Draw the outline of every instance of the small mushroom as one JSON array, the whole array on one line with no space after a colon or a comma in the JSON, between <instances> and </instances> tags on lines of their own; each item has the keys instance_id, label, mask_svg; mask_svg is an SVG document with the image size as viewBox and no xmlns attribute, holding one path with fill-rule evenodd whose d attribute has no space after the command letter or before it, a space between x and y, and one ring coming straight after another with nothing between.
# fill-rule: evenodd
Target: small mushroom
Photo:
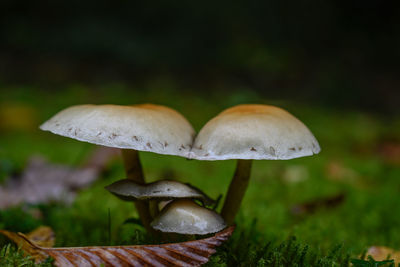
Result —
<instances>
[{"instance_id":1,"label":"small mushroom","mask_svg":"<svg viewBox=\"0 0 400 267\"><path fill-rule=\"evenodd\" d=\"M209 209L200 206L188 199L184 199L180 200L175 200L168 204L154 220L151 224L153 228L162 232L176 233L188 235L204 235L217 232L225 228L226 224L221 216L217 213Z\"/></svg>"},{"instance_id":2,"label":"small mushroom","mask_svg":"<svg viewBox=\"0 0 400 267\"><path fill-rule=\"evenodd\" d=\"M211 205L216 202L213 200L204 193L198 189L193 186L176 181L170 180L161 180L143 185L135 182L129 179L123 179L104 187L113 194L120 198L124 200L130 201L143 200L152 200L156 199L160 201L163 200L167 200L179 198L186 198L197 199L201 201L206 205Z\"/></svg>"},{"instance_id":3,"label":"small mushroom","mask_svg":"<svg viewBox=\"0 0 400 267\"><path fill-rule=\"evenodd\" d=\"M80 105L70 107L61 111L40 126L40 129L78 140L100 145L122 149L122 155L128 179L134 180L135 182L144 184L145 180L137 151L147 151L162 154L181 156L186 156L195 133L192 126L181 114L174 110L164 106L149 104L144 104L140 105L127 106L111 105ZM138 200L135 204L143 224L150 232L152 229L149 225L151 221L148 204ZM183 150L182 144L188 145Z\"/></svg>"},{"instance_id":4,"label":"small mushroom","mask_svg":"<svg viewBox=\"0 0 400 267\"><path fill-rule=\"evenodd\" d=\"M209 121L200 131L195 140L189 157L193 159L202 160L220 160L237 159L237 167L229 188L221 214L228 224L232 224L238 211L249 181L251 169L252 160L279 159L284 160L312 155L320 152L320 148L318 142L310 131L302 122L286 111L278 107L265 105L240 105L227 109Z\"/></svg>"}]
</instances>

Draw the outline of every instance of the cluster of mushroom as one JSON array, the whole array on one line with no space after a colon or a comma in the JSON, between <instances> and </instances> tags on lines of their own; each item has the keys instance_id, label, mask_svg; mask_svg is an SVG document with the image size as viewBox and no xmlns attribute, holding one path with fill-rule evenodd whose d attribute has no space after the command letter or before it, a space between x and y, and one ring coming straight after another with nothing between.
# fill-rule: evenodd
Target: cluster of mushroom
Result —
<instances>
[{"instance_id":1,"label":"cluster of mushroom","mask_svg":"<svg viewBox=\"0 0 400 267\"><path fill-rule=\"evenodd\" d=\"M226 224L220 215L214 211L198 205L194 200L199 200L204 205L209 206L215 204L215 201L195 187L175 181L169 180L162 180L143 185L135 182L129 179L122 179L106 187L107 190L123 200L132 201L147 201L153 220L150 225L155 229L164 232L194 235L203 235L217 232L225 228Z\"/></svg>"},{"instance_id":2,"label":"cluster of mushroom","mask_svg":"<svg viewBox=\"0 0 400 267\"><path fill-rule=\"evenodd\" d=\"M232 224L238 211L249 181L252 160L271 159L289 159L317 154L320 150L318 142L306 126L291 114L281 108L265 105L240 105L227 109L208 122L196 136L192 126L179 112L164 106L145 104L130 106L104 105L83 105L70 107L58 113L42 125L41 129L79 140L101 145L121 148L128 180L117 181L108 187L111 192L123 199L134 200L143 225L150 231L154 228L161 231L194 234L204 234L219 231L227 224ZM199 160L219 160L238 159L237 167L222 208L221 217L215 212L196 204L193 199L201 200L207 207L213 201L196 188L173 181L166 180L146 185L137 151L148 151L160 154L174 155ZM166 200L172 201L159 211L159 203ZM183 229L189 229L185 233Z\"/></svg>"}]
</instances>

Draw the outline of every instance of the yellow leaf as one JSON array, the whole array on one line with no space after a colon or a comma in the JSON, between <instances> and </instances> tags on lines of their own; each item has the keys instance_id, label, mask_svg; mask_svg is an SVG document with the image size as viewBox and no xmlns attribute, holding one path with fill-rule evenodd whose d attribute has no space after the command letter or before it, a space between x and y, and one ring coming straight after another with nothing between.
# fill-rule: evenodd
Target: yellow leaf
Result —
<instances>
[{"instance_id":1,"label":"yellow leaf","mask_svg":"<svg viewBox=\"0 0 400 267\"><path fill-rule=\"evenodd\" d=\"M400 251L397 251L391 248L382 246L373 246L368 249L366 256L371 256L377 261L382 261L388 259L392 259L395 261L395 265L396 264L400 263Z\"/></svg>"},{"instance_id":2,"label":"yellow leaf","mask_svg":"<svg viewBox=\"0 0 400 267\"><path fill-rule=\"evenodd\" d=\"M50 227L46 226L41 226L26 235L27 238L35 244L42 247L53 247L55 243L55 236L54 232Z\"/></svg>"},{"instance_id":3,"label":"yellow leaf","mask_svg":"<svg viewBox=\"0 0 400 267\"><path fill-rule=\"evenodd\" d=\"M25 253L26 254L31 255L35 260L37 262L41 261L47 258L47 256L42 254L42 253L35 248L35 244L30 242L26 236L24 234L20 233L16 233L4 230L0 230L0 234L4 235L15 243L16 243L18 247L22 249Z\"/></svg>"},{"instance_id":4,"label":"yellow leaf","mask_svg":"<svg viewBox=\"0 0 400 267\"><path fill-rule=\"evenodd\" d=\"M0 103L0 129L5 130L32 130L37 128L38 123L37 114L36 110L32 107L25 104L19 103Z\"/></svg>"}]
</instances>

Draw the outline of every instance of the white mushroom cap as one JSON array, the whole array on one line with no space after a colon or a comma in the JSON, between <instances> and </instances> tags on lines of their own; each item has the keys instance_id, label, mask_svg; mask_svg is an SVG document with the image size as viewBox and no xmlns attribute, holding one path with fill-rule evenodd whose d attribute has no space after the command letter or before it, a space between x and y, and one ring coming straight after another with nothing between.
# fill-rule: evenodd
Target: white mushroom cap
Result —
<instances>
[{"instance_id":1,"label":"white mushroom cap","mask_svg":"<svg viewBox=\"0 0 400 267\"><path fill-rule=\"evenodd\" d=\"M181 114L174 110L164 106L149 104L144 104L140 105L129 106L107 105L85 105L73 106L63 110L40 126L41 129L60 135L87 142L105 146L143 151L148 151L163 154L186 156L191 147L195 132L190 124Z\"/></svg>"},{"instance_id":2,"label":"white mushroom cap","mask_svg":"<svg viewBox=\"0 0 400 267\"><path fill-rule=\"evenodd\" d=\"M206 208L201 207L191 200L183 199L185 200L175 200L168 204L154 220L151 224L153 228L163 232L170 232L182 234L194 234L203 235L220 231L226 227L226 225L222 217L217 213Z\"/></svg>"},{"instance_id":3,"label":"white mushroom cap","mask_svg":"<svg viewBox=\"0 0 400 267\"><path fill-rule=\"evenodd\" d=\"M131 179L122 179L107 186L106 189L118 197L122 198L124 200L141 200L160 199L189 198L198 199L204 201L207 205L211 205L214 201L198 189L186 184L177 181L169 180L162 180L147 184L143 185L135 182Z\"/></svg>"},{"instance_id":4,"label":"white mushroom cap","mask_svg":"<svg viewBox=\"0 0 400 267\"><path fill-rule=\"evenodd\" d=\"M240 105L227 109L209 121L201 130L196 138L189 157L200 160L252 159L289 159L316 154L320 152L320 147L316 139L310 131L302 122L286 111L278 107L266 105Z\"/></svg>"}]
</instances>

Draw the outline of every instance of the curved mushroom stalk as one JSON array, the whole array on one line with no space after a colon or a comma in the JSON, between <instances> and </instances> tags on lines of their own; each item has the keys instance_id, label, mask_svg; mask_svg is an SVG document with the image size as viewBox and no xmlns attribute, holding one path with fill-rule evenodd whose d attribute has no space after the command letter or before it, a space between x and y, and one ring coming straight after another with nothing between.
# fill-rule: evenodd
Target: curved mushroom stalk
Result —
<instances>
[{"instance_id":1,"label":"curved mushroom stalk","mask_svg":"<svg viewBox=\"0 0 400 267\"><path fill-rule=\"evenodd\" d=\"M149 209L151 217L154 218L159 214L160 210L159 205L159 201L157 200L150 200L148 201L149 205Z\"/></svg>"},{"instance_id":2,"label":"curved mushroom stalk","mask_svg":"<svg viewBox=\"0 0 400 267\"><path fill-rule=\"evenodd\" d=\"M250 177L251 172L252 160L238 160L235 173L233 178L230 184L221 213L222 216L228 225L234 224L234 219L240 208L241 203L249 183Z\"/></svg>"},{"instance_id":3,"label":"curved mushroom stalk","mask_svg":"<svg viewBox=\"0 0 400 267\"><path fill-rule=\"evenodd\" d=\"M124 161L124 165L127 178L132 180L139 184L145 184L145 181L142 168L139 157L138 152L139 151L133 150L121 149L123 161ZM146 201L136 201L135 206L137 210L142 223L145 228L148 232L155 232L150 225L152 220L152 216L150 215L149 206Z\"/></svg>"}]
</instances>

